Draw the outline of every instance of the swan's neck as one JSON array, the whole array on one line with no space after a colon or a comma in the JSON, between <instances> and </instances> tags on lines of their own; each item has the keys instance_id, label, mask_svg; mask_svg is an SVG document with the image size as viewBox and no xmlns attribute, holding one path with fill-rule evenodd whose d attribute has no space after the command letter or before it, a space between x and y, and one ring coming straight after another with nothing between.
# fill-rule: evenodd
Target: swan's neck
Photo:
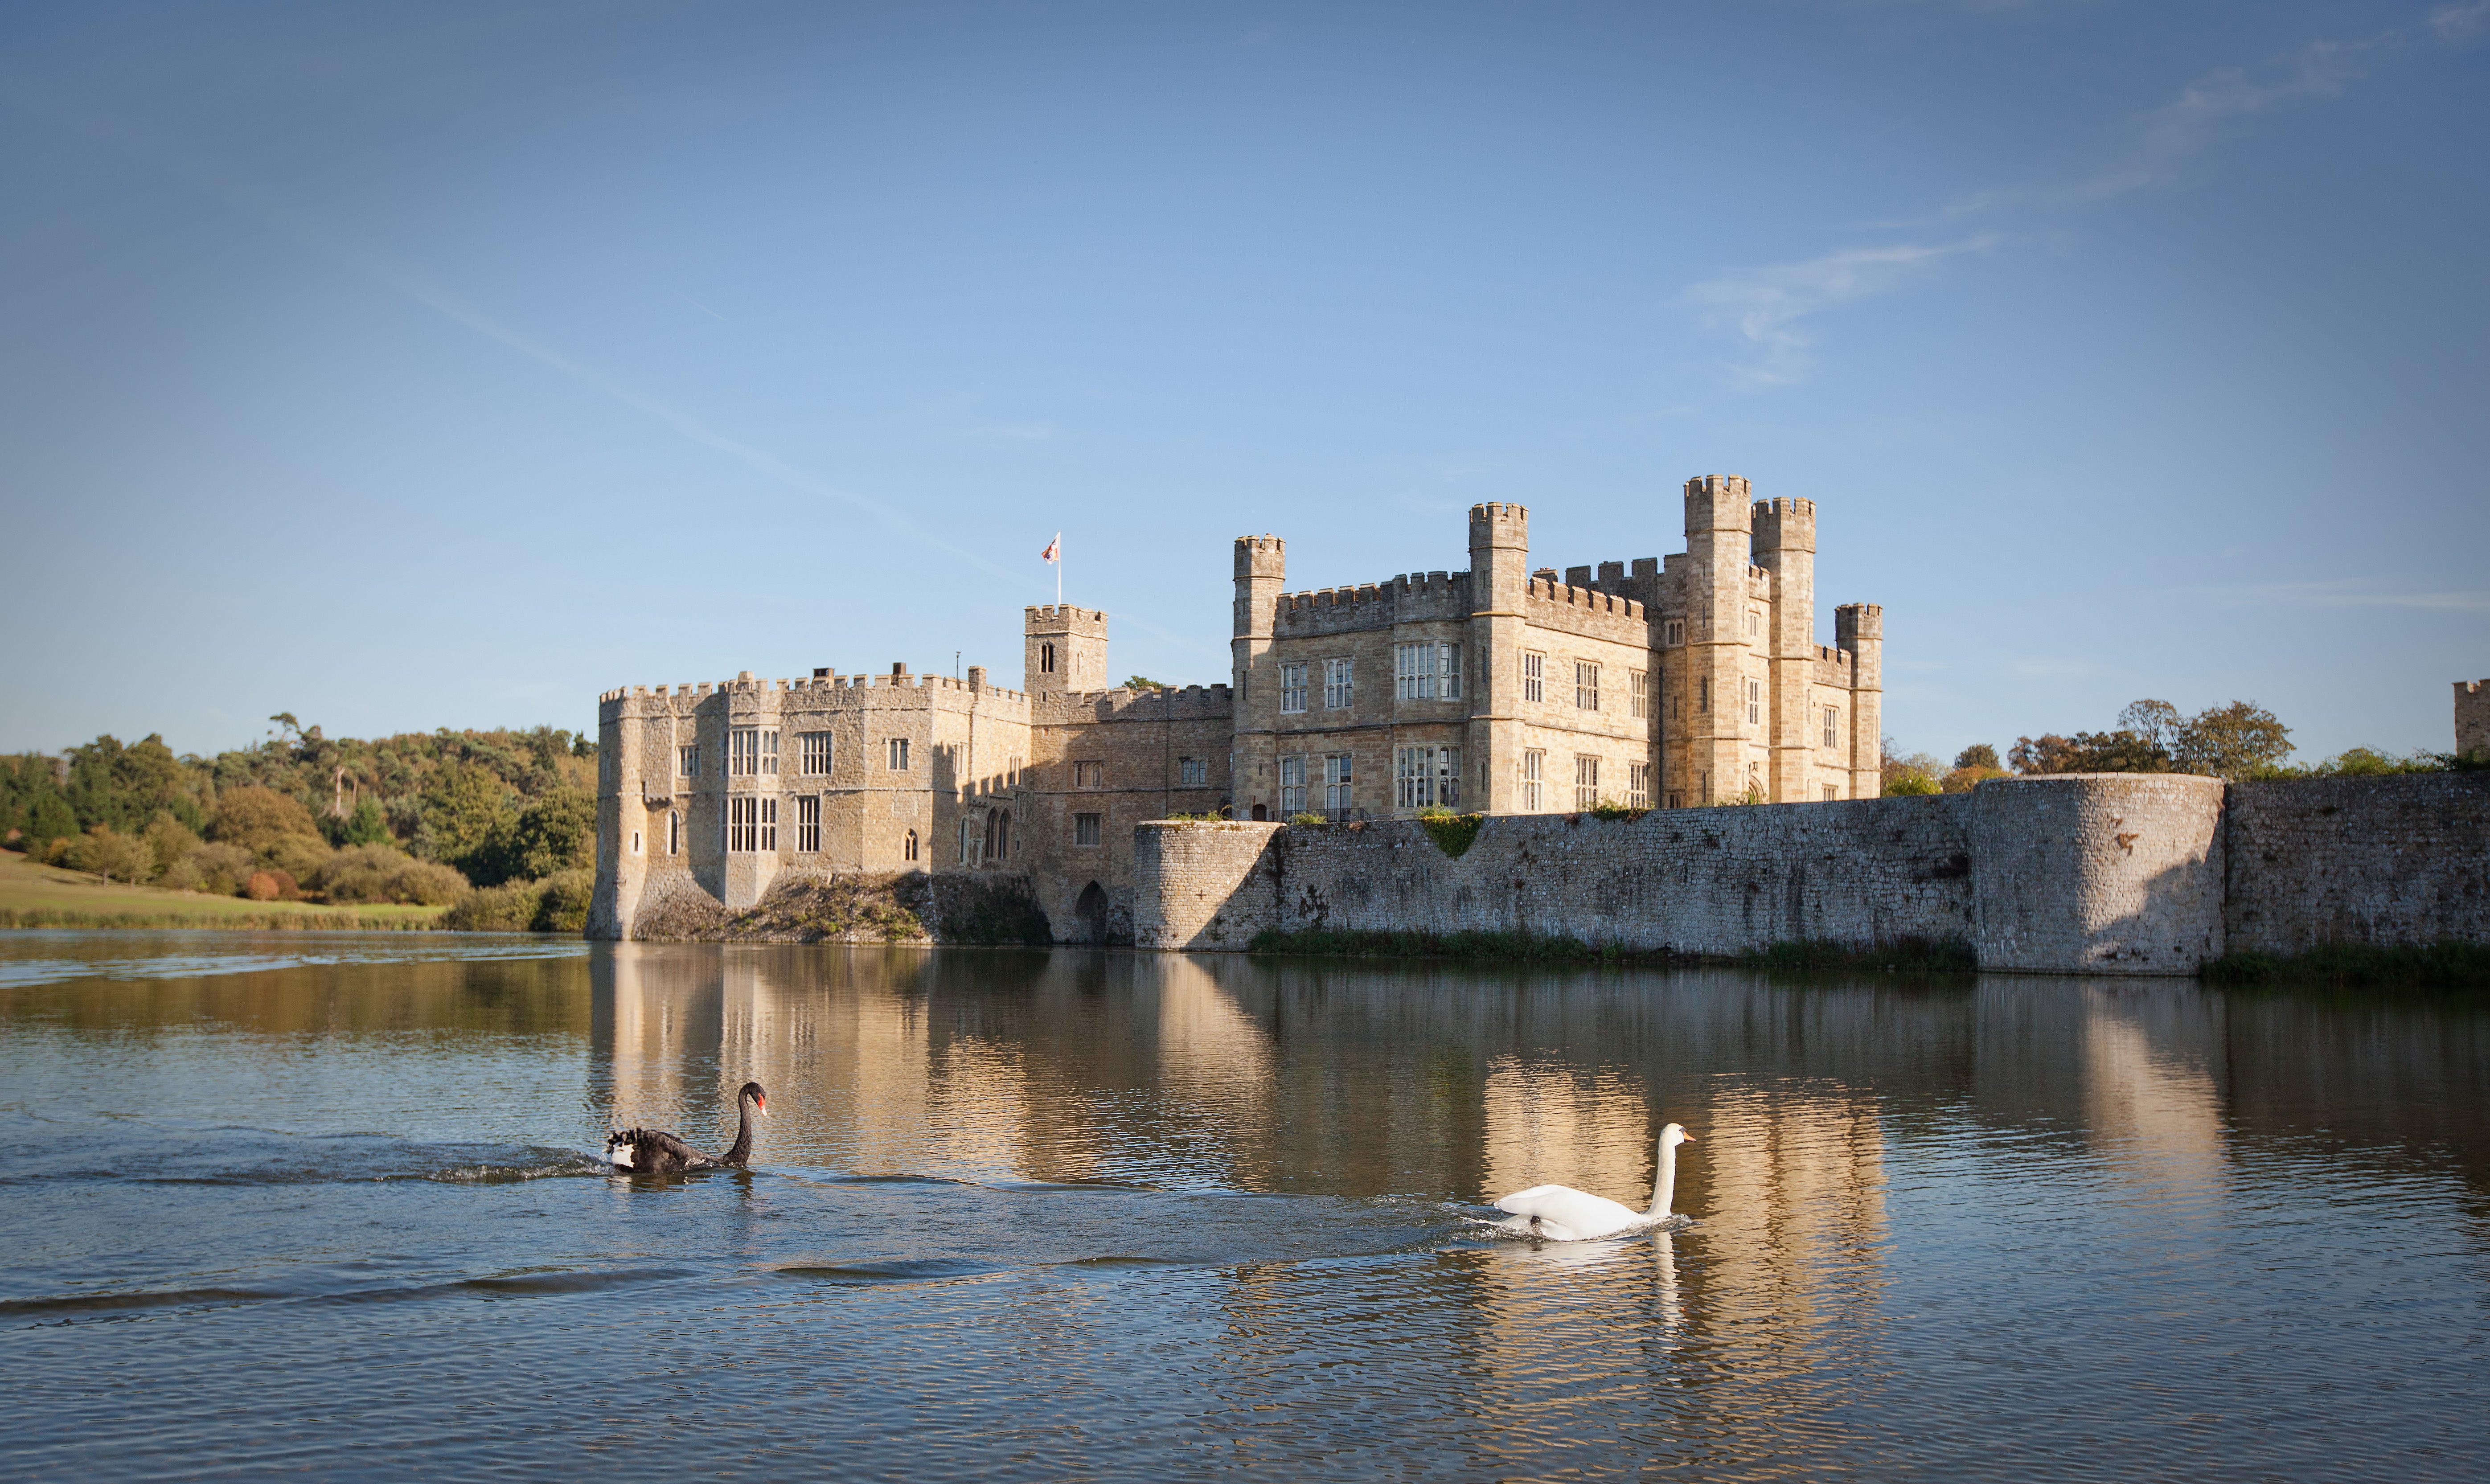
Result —
<instances>
[{"instance_id":1,"label":"swan's neck","mask_svg":"<svg viewBox=\"0 0 2490 1484\"><path fill-rule=\"evenodd\" d=\"M753 1138L752 1107L748 1098L738 1097L739 1124L737 1139L731 1148L721 1158L720 1163L740 1164L748 1157Z\"/></svg>"},{"instance_id":2,"label":"swan's neck","mask_svg":"<svg viewBox=\"0 0 2490 1484\"><path fill-rule=\"evenodd\" d=\"M1675 1177L1675 1146L1663 1143L1658 1147L1657 1167L1652 1203L1646 1217L1655 1220L1666 1218L1670 1213Z\"/></svg>"}]
</instances>

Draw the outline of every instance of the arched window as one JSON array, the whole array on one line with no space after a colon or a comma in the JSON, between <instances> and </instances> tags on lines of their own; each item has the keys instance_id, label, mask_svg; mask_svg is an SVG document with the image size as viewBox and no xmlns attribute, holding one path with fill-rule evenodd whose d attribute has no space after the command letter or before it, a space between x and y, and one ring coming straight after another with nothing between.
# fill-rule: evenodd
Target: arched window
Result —
<instances>
[{"instance_id":1,"label":"arched window","mask_svg":"<svg viewBox=\"0 0 2490 1484\"><path fill-rule=\"evenodd\" d=\"M1050 642L1041 645L1041 673L1052 674L1056 670L1055 648Z\"/></svg>"},{"instance_id":2,"label":"arched window","mask_svg":"<svg viewBox=\"0 0 2490 1484\"><path fill-rule=\"evenodd\" d=\"M911 829L906 832L904 844L904 859L911 861L918 859L918 839L916 831Z\"/></svg>"},{"instance_id":3,"label":"arched window","mask_svg":"<svg viewBox=\"0 0 2490 1484\"><path fill-rule=\"evenodd\" d=\"M680 854L680 816L679 811L668 811L667 851L669 856Z\"/></svg>"}]
</instances>

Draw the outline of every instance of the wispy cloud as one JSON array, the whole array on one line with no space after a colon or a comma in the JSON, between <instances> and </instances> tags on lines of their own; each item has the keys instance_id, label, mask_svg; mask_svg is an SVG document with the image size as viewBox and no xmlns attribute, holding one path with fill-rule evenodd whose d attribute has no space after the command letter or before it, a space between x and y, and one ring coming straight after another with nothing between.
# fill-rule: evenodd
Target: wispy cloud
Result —
<instances>
[{"instance_id":1,"label":"wispy cloud","mask_svg":"<svg viewBox=\"0 0 2490 1484\"><path fill-rule=\"evenodd\" d=\"M1842 249L1801 262L1734 271L1688 289L1683 302L1695 308L1707 328L1741 337L1751 352L1728 368L1732 384L1749 388L1785 386L1802 379L1811 367L1815 336L1805 321L1829 309L1893 291L1948 258L1987 249L1999 240L1992 234L1949 244L1910 244Z\"/></svg>"},{"instance_id":2,"label":"wispy cloud","mask_svg":"<svg viewBox=\"0 0 2490 1484\"><path fill-rule=\"evenodd\" d=\"M2399 27L2353 41L2318 40L2252 65L2220 68L2186 83L2174 98L2136 120L2124 159L2071 184L2021 186L1960 197L1932 217L1881 222L1882 229L1896 230L2013 210L2081 210L2145 189L2177 185L2188 165L2262 114L2339 97L2377 55L2406 43L2411 33ZM1795 263L1732 271L1691 287L1682 298L1709 331L1738 336L1755 353L1728 366L1729 384L1747 390L1793 385L1811 371L1816 335L1807 319L1898 287L1953 257L1997 245L2003 234L1989 233L1955 243L1850 247ZM2490 0L2444 5L2427 15L2426 28L2445 44L2463 44L2490 31Z\"/></svg>"},{"instance_id":3,"label":"wispy cloud","mask_svg":"<svg viewBox=\"0 0 2490 1484\"><path fill-rule=\"evenodd\" d=\"M2419 591L2390 587L2371 579L2335 579L2320 581L2209 587L2190 590L2232 605L2287 605L2325 608L2395 608L2441 612L2490 612L2490 590Z\"/></svg>"}]
</instances>

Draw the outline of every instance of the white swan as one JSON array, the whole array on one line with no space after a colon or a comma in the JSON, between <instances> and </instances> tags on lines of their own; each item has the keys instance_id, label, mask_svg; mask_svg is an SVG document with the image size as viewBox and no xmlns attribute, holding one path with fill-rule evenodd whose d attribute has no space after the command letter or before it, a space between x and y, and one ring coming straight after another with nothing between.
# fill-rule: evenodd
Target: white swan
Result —
<instances>
[{"instance_id":1,"label":"white swan","mask_svg":"<svg viewBox=\"0 0 2490 1484\"><path fill-rule=\"evenodd\" d=\"M1657 1166L1652 1203L1648 1211L1637 1212L1614 1201L1560 1185L1534 1186L1497 1199L1494 1207L1513 1214L1496 1225L1509 1232L1555 1240L1579 1240L1607 1237L1669 1219L1674 1185L1677 1145L1696 1141L1674 1121L1664 1128L1658 1140Z\"/></svg>"}]
</instances>

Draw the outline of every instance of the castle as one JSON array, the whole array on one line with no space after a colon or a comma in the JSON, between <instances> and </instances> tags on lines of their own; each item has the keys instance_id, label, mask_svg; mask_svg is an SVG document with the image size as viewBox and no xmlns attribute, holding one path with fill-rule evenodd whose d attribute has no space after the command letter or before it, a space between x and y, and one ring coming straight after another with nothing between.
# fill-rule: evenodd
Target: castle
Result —
<instances>
[{"instance_id":1,"label":"castle","mask_svg":"<svg viewBox=\"0 0 2490 1484\"><path fill-rule=\"evenodd\" d=\"M1876 798L1880 790L1881 608L1866 603L1836 608L1834 646L1814 643L1814 505L1805 500L1753 501L1745 478L1708 475L1686 482L1684 553L1567 569L1529 568L1526 509L1487 503L1468 512L1469 568L1295 594L1285 590L1285 542L1268 535L1236 538L1231 684L1154 690L1109 684L1107 614L1063 604L1026 608L1021 688L995 686L980 666L958 678L889 673L627 687L599 697L598 874L590 935L627 939L645 909L679 891L739 910L793 874L999 869L1027 875L1059 941L1129 941L1136 825L1178 813L1270 821L1407 817L1433 807L1501 815Z\"/></svg>"}]
</instances>

